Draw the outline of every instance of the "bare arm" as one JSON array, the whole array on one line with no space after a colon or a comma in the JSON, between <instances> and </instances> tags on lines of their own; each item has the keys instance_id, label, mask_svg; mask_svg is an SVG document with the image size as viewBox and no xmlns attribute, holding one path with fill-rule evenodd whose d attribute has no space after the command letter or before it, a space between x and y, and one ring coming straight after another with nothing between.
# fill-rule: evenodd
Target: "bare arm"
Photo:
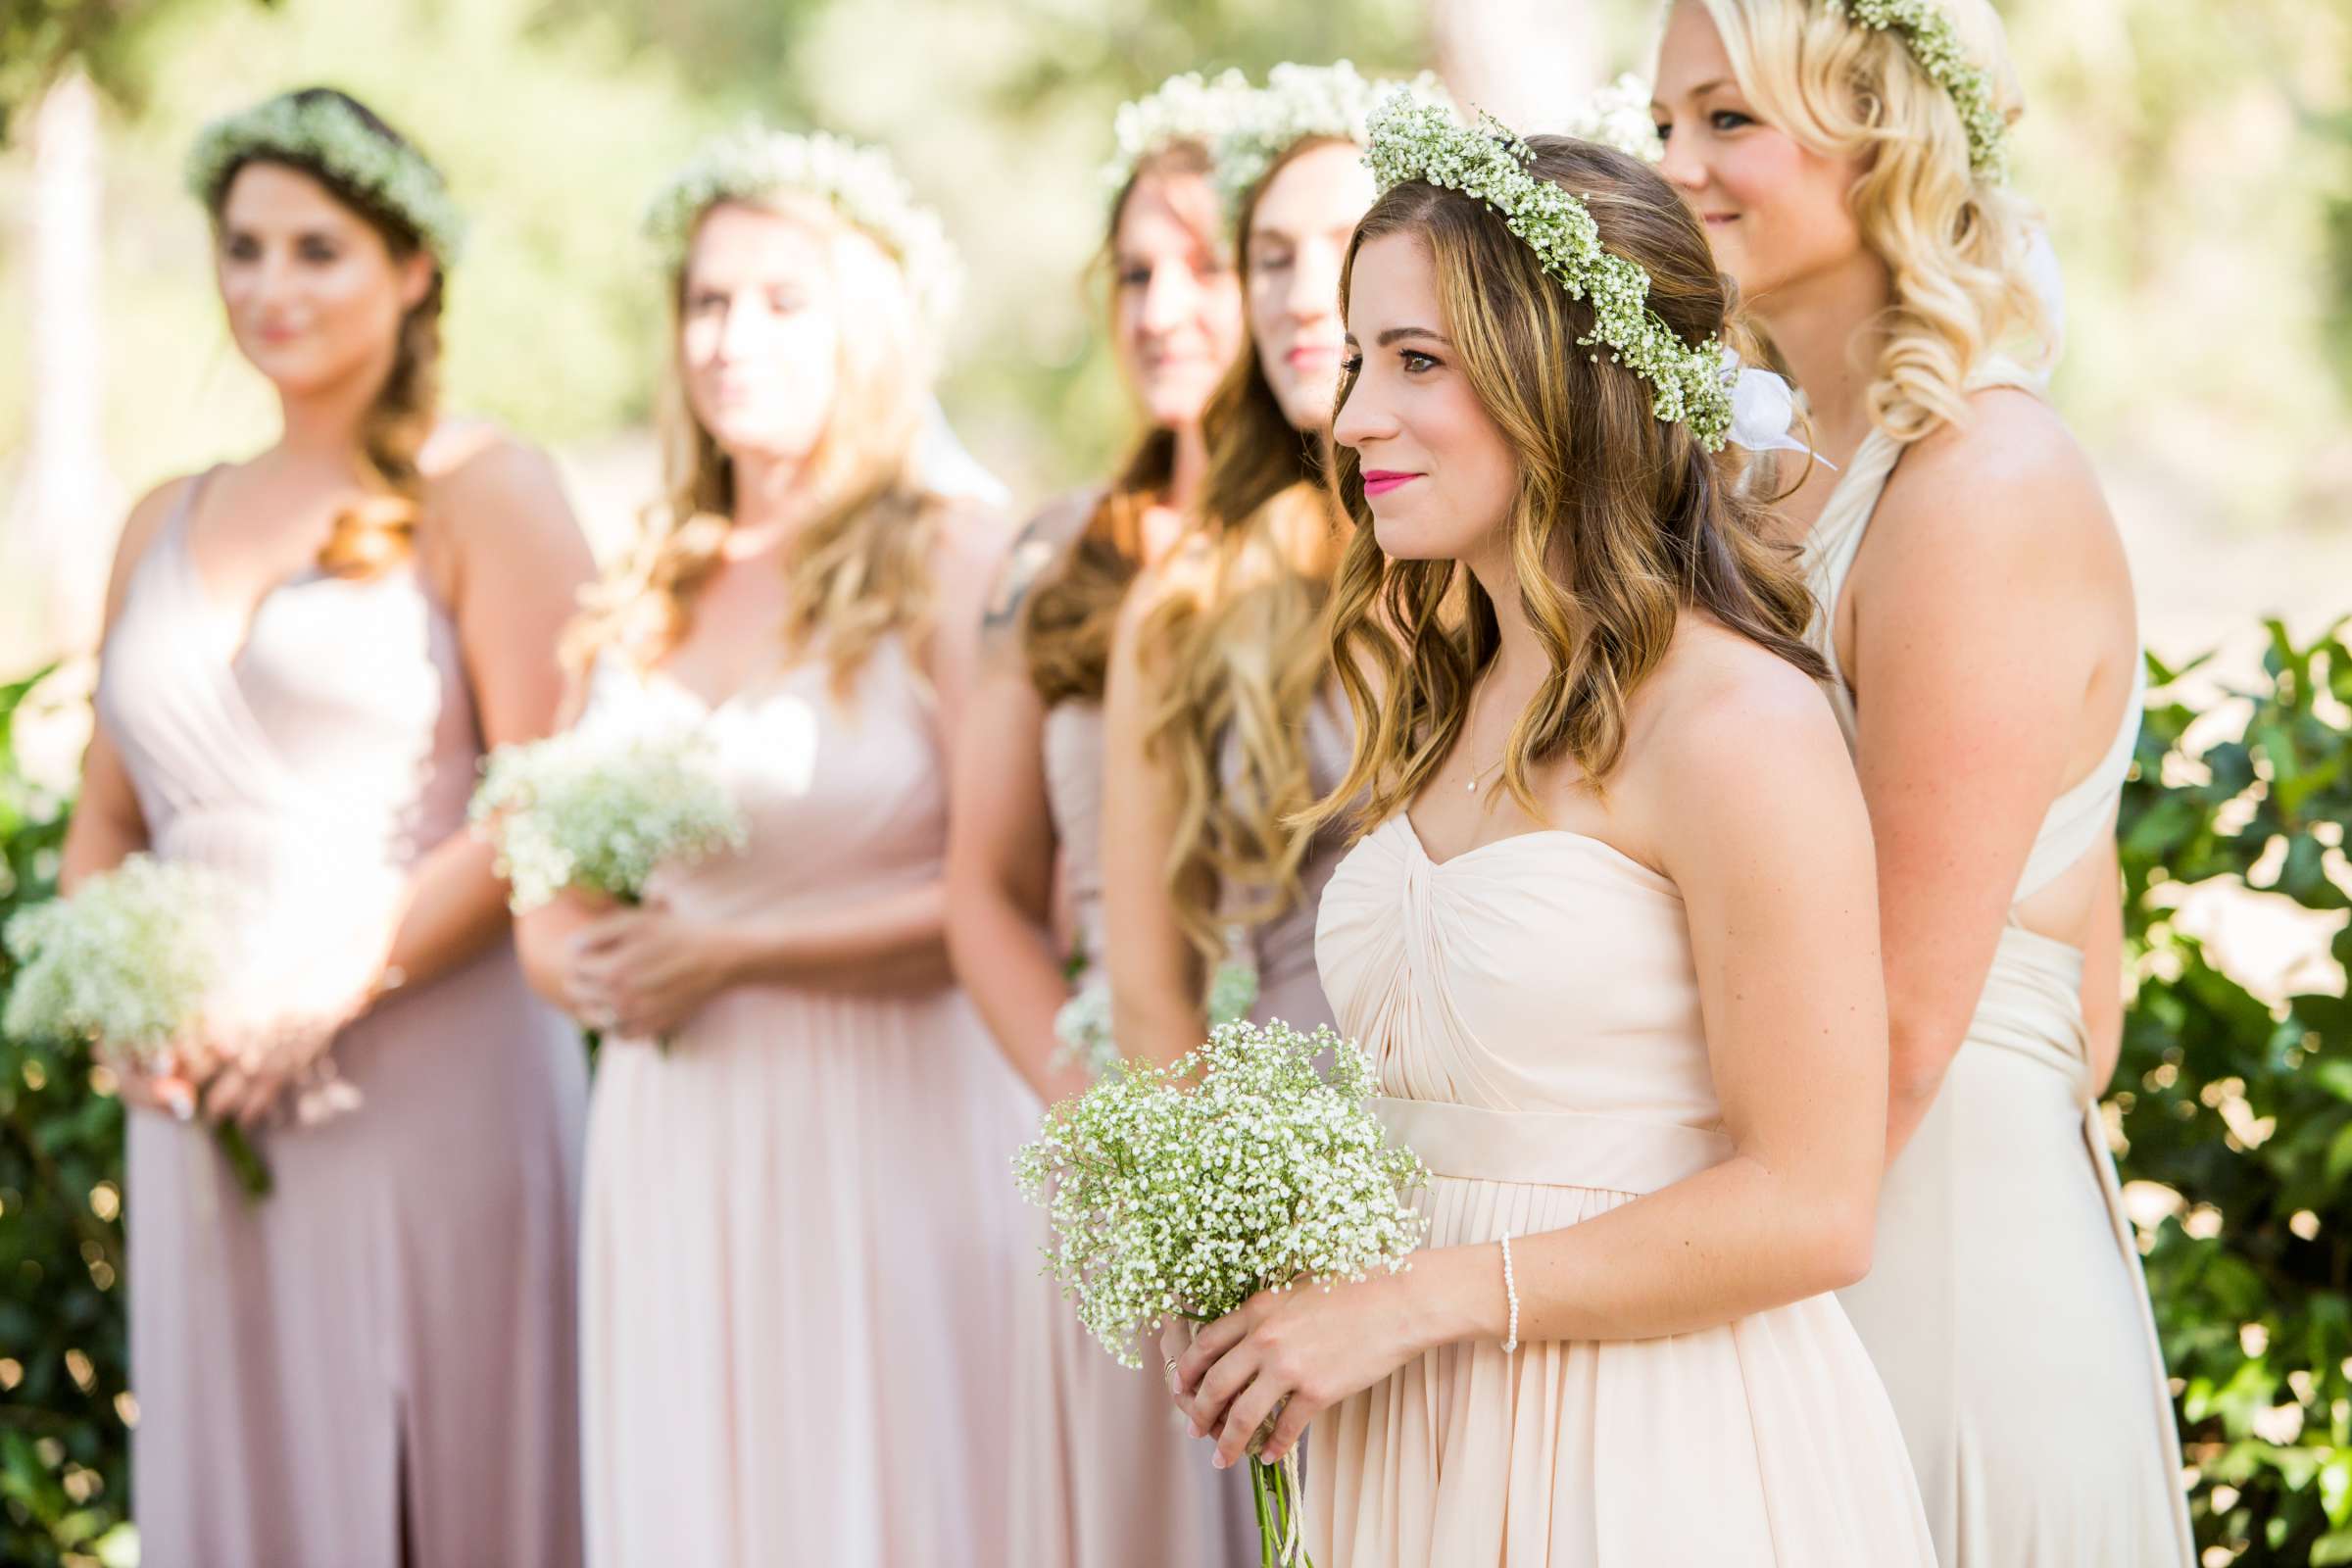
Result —
<instances>
[{"instance_id":1,"label":"bare arm","mask_svg":"<svg viewBox=\"0 0 2352 1568\"><path fill-rule=\"evenodd\" d=\"M1900 1152L1932 1104L1975 1013L2034 839L2078 749L2087 689L2117 621L2112 593L2129 605L2128 577L2089 468L2043 409L2012 397L1981 401L1978 426L1931 438L1908 456L1875 521L1853 594L1858 772L1876 837L1889 1012L1889 1159Z\"/></svg>"},{"instance_id":2,"label":"bare arm","mask_svg":"<svg viewBox=\"0 0 2352 1568\"><path fill-rule=\"evenodd\" d=\"M2085 944L2082 999L2087 1044L2089 1093L2094 1099L2104 1096L2114 1077L2120 1056L2123 1025L2123 981L2124 912L2120 896L2099 898L2092 907L2092 925ZM2120 883L2118 853L2111 837L2098 858L2103 871L2102 888L2116 888Z\"/></svg>"},{"instance_id":3,"label":"bare arm","mask_svg":"<svg viewBox=\"0 0 2352 1568\"><path fill-rule=\"evenodd\" d=\"M990 599L981 633L979 672L970 692L966 729L988 745L961 747L954 781L947 867L948 940L957 976L988 1023L1005 1057L1043 1102L1050 1104L1087 1088L1087 1074L1075 1065L1058 1065L1054 1018L1068 993L1052 932L1056 850L1043 761L1045 708L1029 675L1021 642L1022 613L1030 588L1060 559L1073 525L1065 507L1039 517L1016 540Z\"/></svg>"},{"instance_id":4,"label":"bare arm","mask_svg":"<svg viewBox=\"0 0 2352 1568\"><path fill-rule=\"evenodd\" d=\"M1160 668L1141 648L1141 634L1157 594L1170 590L1163 575L1142 578L1122 609L1112 649L1104 706L1105 764L1102 859L1107 953L1115 1034L1122 1054L1165 1065L1200 1044L1205 1035L1201 963L1176 917L1167 883L1167 866L1176 841L1179 815L1178 782L1147 747L1151 718L1165 695Z\"/></svg>"},{"instance_id":5,"label":"bare arm","mask_svg":"<svg viewBox=\"0 0 2352 1568\"><path fill-rule=\"evenodd\" d=\"M63 846L59 886L68 895L89 878L113 869L130 855L149 848L149 829L120 755L103 726L97 726L85 751L77 798ZM133 573L186 488L195 481L184 477L162 484L135 504L121 532L107 593L104 626L110 636L120 614Z\"/></svg>"}]
</instances>

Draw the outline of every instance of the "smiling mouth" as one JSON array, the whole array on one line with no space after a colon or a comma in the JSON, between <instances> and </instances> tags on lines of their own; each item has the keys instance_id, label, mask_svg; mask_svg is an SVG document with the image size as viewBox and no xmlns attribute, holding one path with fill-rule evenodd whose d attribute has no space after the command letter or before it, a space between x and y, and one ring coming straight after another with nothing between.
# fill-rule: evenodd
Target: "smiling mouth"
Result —
<instances>
[{"instance_id":1,"label":"smiling mouth","mask_svg":"<svg viewBox=\"0 0 2352 1568\"><path fill-rule=\"evenodd\" d=\"M1704 214L1701 219L1707 225L1718 225L1736 221L1739 215L1735 214Z\"/></svg>"},{"instance_id":2,"label":"smiling mouth","mask_svg":"<svg viewBox=\"0 0 2352 1568\"><path fill-rule=\"evenodd\" d=\"M1339 356L1339 350L1331 347L1317 346L1300 346L1293 348L1286 356L1287 361L1296 367L1312 361L1317 364L1335 362Z\"/></svg>"},{"instance_id":3,"label":"smiling mouth","mask_svg":"<svg viewBox=\"0 0 2352 1568\"><path fill-rule=\"evenodd\" d=\"M1368 470L1362 476L1363 491L1367 497L1382 495L1390 492L1420 477L1420 473L1389 470Z\"/></svg>"}]
</instances>

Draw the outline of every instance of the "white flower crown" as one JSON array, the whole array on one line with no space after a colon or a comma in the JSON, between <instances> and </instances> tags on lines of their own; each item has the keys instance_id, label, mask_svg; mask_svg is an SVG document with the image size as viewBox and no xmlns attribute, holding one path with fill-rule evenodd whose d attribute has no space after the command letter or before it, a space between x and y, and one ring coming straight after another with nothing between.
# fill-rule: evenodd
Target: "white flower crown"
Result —
<instances>
[{"instance_id":1,"label":"white flower crown","mask_svg":"<svg viewBox=\"0 0 2352 1568\"><path fill-rule=\"evenodd\" d=\"M820 198L882 246L900 264L922 316L935 328L944 327L961 289L962 269L936 212L918 201L885 151L823 132L788 133L753 123L707 141L654 196L644 216L644 230L668 269L683 267L696 225L708 208L724 201L757 201L789 191Z\"/></svg>"},{"instance_id":2,"label":"white flower crown","mask_svg":"<svg viewBox=\"0 0 2352 1568\"><path fill-rule=\"evenodd\" d=\"M1194 72L1171 76L1147 96L1121 105L1114 120L1115 152L1101 171L1103 186L1111 196L1125 189L1145 161L1176 144L1192 142L1212 153L1222 139L1243 124L1253 92L1244 73L1229 69L1212 79Z\"/></svg>"},{"instance_id":3,"label":"white flower crown","mask_svg":"<svg viewBox=\"0 0 2352 1568\"><path fill-rule=\"evenodd\" d=\"M1250 93L1233 126L1221 137L1214 150L1216 179L1230 215L1237 216L1243 201L1286 151L1304 139L1327 137L1366 144L1370 115L1387 93L1395 92L1411 101L1450 111L1450 101L1438 77L1427 71L1406 81L1378 81L1364 77L1349 61L1342 60L1324 68L1282 63L1270 69L1265 86Z\"/></svg>"},{"instance_id":4,"label":"white flower crown","mask_svg":"<svg viewBox=\"0 0 2352 1568\"><path fill-rule=\"evenodd\" d=\"M1972 174L1996 185L2007 179L2007 122L1997 106L1989 76L1969 60L1950 17L1933 0L1828 0L1829 9L1866 29L1895 32L1924 72L1953 99L1968 141Z\"/></svg>"},{"instance_id":5,"label":"white flower crown","mask_svg":"<svg viewBox=\"0 0 2352 1568\"><path fill-rule=\"evenodd\" d=\"M1401 182L1418 181L1459 192L1498 214L1571 298L1588 301L1595 318L1592 335L1578 339L1651 384L1653 413L1660 420L1685 423L1707 450L1720 450L1731 432L1734 409L1723 372L1722 345L1712 338L1695 346L1688 343L1648 306L1648 277L1638 265L1603 249L1595 221L1580 197L1528 172L1533 153L1510 131L1485 114L1474 126L1462 126L1442 108L1424 104L1399 91L1384 99L1372 113L1366 161L1384 195Z\"/></svg>"},{"instance_id":6,"label":"white flower crown","mask_svg":"<svg viewBox=\"0 0 2352 1568\"><path fill-rule=\"evenodd\" d=\"M204 125L192 145L183 172L188 190L208 206L218 201L226 180L241 164L254 158L276 159L318 170L409 226L444 269L456 262L462 250L466 223L440 175L417 150L375 129L340 95L286 93Z\"/></svg>"}]
</instances>

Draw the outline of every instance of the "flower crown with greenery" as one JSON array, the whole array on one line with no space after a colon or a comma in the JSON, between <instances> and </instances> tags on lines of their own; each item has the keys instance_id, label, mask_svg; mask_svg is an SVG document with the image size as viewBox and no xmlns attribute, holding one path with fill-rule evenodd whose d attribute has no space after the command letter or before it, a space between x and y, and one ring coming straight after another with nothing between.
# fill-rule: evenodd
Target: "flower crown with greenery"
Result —
<instances>
[{"instance_id":1,"label":"flower crown with greenery","mask_svg":"<svg viewBox=\"0 0 2352 1568\"><path fill-rule=\"evenodd\" d=\"M1721 344L1713 338L1691 346L1648 306L1648 277L1638 264L1604 250L1595 221L1579 196L1529 172L1534 153L1513 133L1488 115L1466 127L1440 106L1419 103L1402 90L1383 99L1370 116L1366 162L1384 195L1398 184L1415 180L1467 195L1499 216L1571 298L1588 302L1593 313L1593 330L1577 341L1624 367L1652 386L1652 414L1661 420L1686 424L1708 451L1720 450L1733 429L1733 402Z\"/></svg>"},{"instance_id":2,"label":"flower crown with greenery","mask_svg":"<svg viewBox=\"0 0 2352 1568\"><path fill-rule=\"evenodd\" d=\"M1194 72L1171 76L1150 94L1120 106L1114 121L1115 152L1102 170L1102 184L1111 195L1124 190L1144 162L1175 145L1191 142L1213 154L1220 141L1243 124L1253 92L1242 71L1231 68L1211 79Z\"/></svg>"},{"instance_id":3,"label":"flower crown with greenery","mask_svg":"<svg viewBox=\"0 0 2352 1568\"><path fill-rule=\"evenodd\" d=\"M1324 137L1366 144L1369 116L1387 94L1450 111L1450 100L1436 74L1425 72L1403 82L1366 79L1349 61L1342 60L1324 68L1286 63L1271 67L1265 86L1249 93L1235 121L1213 148L1217 182L1230 215L1237 217L1242 203L1285 152L1303 140Z\"/></svg>"},{"instance_id":4,"label":"flower crown with greenery","mask_svg":"<svg viewBox=\"0 0 2352 1568\"><path fill-rule=\"evenodd\" d=\"M1950 16L1933 0L1828 0L1829 8L1863 28L1896 33L1924 73L1950 96L1959 115L1968 142L1972 173L1979 178L1997 185L2007 178L2007 122L1997 106L1991 81L1984 71L1969 60Z\"/></svg>"},{"instance_id":5,"label":"flower crown with greenery","mask_svg":"<svg viewBox=\"0 0 2352 1568\"><path fill-rule=\"evenodd\" d=\"M918 201L885 151L823 132L791 133L753 123L710 139L655 195L644 216L644 230L670 270L684 266L697 223L711 206L728 201L756 202L793 191L821 199L897 260L923 318L933 328L945 327L963 281L960 265L936 212Z\"/></svg>"},{"instance_id":6,"label":"flower crown with greenery","mask_svg":"<svg viewBox=\"0 0 2352 1568\"><path fill-rule=\"evenodd\" d=\"M204 125L194 140L184 169L187 189L208 206L217 203L228 178L243 163L255 159L281 161L316 170L408 226L444 269L455 263L462 249L466 222L438 172L416 149L374 127L339 93L314 90L280 95Z\"/></svg>"}]
</instances>

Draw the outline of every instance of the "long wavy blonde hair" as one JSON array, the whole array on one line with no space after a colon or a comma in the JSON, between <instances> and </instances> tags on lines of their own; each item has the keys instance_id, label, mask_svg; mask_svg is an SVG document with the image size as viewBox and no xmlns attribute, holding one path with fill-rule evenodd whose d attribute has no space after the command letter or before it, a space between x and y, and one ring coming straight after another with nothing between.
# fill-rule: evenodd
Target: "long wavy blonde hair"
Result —
<instances>
[{"instance_id":1,"label":"long wavy blonde hair","mask_svg":"<svg viewBox=\"0 0 2352 1568\"><path fill-rule=\"evenodd\" d=\"M1654 416L1649 383L1587 346L1595 328L1591 305L1570 298L1503 220L1473 198L1415 180L1386 192L1358 226L1342 278L1344 310L1360 247L1383 236L1411 236L1431 257L1447 335L1473 391L1517 457L1519 484L1507 528L1522 611L1548 656L1549 671L1511 728L1501 776L1515 799L1538 821L1545 816L1529 782L1531 766L1563 758L1601 788L1625 751L1629 700L1665 655L1680 616L1700 612L1820 679L1827 667L1803 638L1814 606L1790 551L1770 543L1768 504L1746 492L1739 449L1708 453L1686 425ZM1350 773L1310 811L1310 822L1349 812L1358 833L1405 808L1462 734L1475 682L1498 651L1498 618L1485 588L1453 560L1393 561L1378 547L1354 451L1340 448L1334 482L1355 525L1334 587L1330 637L1340 677L1357 719ZM1689 344L1720 336L1740 347L1733 284L1716 272L1704 233L1675 193L1642 162L1575 137L1536 136L1530 172L1575 192L1592 213L1603 246L1648 273L1650 306Z\"/></svg>"},{"instance_id":2,"label":"long wavy blonde hair","mask_svg":"<svg viewBox=\"0 0 2352 1568\"><path fill-rule=\"evenodd\" d=\"M901 267L874 239L819 199L787 193L760 205L808 223L827 244L839 323L834 396L822 434L801 472L812 509L784 553L788 592L782 627L783 653L797 657L821 643L836 692L846 693L875 648L893 633L908 637L917 655L931 627L931 551L950 506L918 478L915 460L937 356ZM663 451L664 496L648 514L645 542L596 592L565 639L565 656L577 668L611 646L645 667L672 650L688 631L695 593L716 571L737 503L735 466L691 409L679 361L692 247L670 281L672 347L659 419Z\"/></svg>"},{"instance_id":3,"label":"long wavy blonde hair","mask_svg":"<svg viewBox=\"0 0 2352 1568\"><path fill-rule=\"evenodd\" d=\"M1344 520L1325 484L1324 436L1294 427L1261 370L1254 339L1246 331L1237 357L1203 416L1208 457L1195 535L1138 634L1141 656L1158 673L1164 695L1147 732L1151 753L1177 779L1178 829L1164 871L1178 922L1197 951L1210 962L1222 952L1229 923L1262 924L1294 905L1312 832L1294 823L1316 800L1305 721L1331 681L1330 648L1321 623ZM1246 292L1250 267L1248 240L1257 201L1287 164L1332 138L1307 138L1287 149L1246 196L1238 217L1239 264Z\"/></svg>"},{"instance_id":4,"label":"long wavy blonde hair","mask_svg":"<svg viewBox=\"0 0 2352 1568\"><path fill-rule=\"evenodd\" d=\"M2003 352L2030 366L2045 366L2055 352L2053 323L2026 270L2035 220L2031 206L2007 188L1973 174L1965 127L1949 93L1929 76L1898 32L1858 25L1839 9L1803 0L1701 0L1717 27L1742 92L1771 122L1816 153L1867 160L1849 198L1864 242L1889 268L1893 296L1866 402L1873 423L1895 441L1913 442L1945 422L1965 422L1967 382L1988 357ZM1987 0L1941 0L1972 62L1987 74L2002 114L2014 122L2024 108L2002 23Z\"/></svg>"}]
</instances>

